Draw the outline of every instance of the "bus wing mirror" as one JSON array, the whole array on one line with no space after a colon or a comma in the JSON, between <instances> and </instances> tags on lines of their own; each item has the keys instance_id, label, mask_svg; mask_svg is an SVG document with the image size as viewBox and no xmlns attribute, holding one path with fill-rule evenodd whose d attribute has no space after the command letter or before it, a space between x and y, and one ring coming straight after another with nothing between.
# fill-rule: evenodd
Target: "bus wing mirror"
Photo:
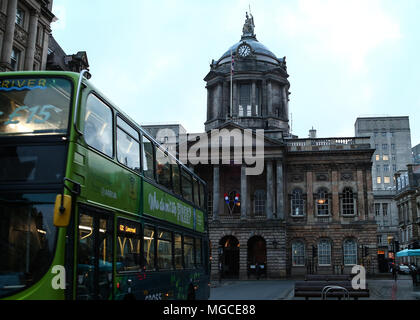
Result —
<instances>
[{"instance_id":1,"label":"bus wing mirror","mask_svg":"<svg viewBox=\"0 0 420 320\"><path fill-rule=\"evenodd\" d=\"M59 194L56 198L55 206L54 211L54 225L57 227L66 227L69 225L71 214L72 201L72 197L69 195L65 195Z\"/></svg>"}]
</instances>

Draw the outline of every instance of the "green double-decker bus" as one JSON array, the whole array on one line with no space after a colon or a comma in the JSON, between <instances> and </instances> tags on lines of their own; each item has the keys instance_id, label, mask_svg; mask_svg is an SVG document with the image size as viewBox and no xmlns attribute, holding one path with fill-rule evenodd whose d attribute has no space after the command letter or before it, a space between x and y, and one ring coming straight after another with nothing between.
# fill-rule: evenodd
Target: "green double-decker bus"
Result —
<instances>
[{"instance_id":1,"label":"green double-decker bus","mask_svg":"<svg viewBox=\"0 0 420 320\"><path fill-rule=\"evenodd\" d=\"M80 74L68 72L13 72L0 74L0 299L80 299L85 300L118 299L160 300L209 299L209 248L206 207L206 184L102 94L89 82L90 74L83 70Z\"/></svg>"}]
</instances>

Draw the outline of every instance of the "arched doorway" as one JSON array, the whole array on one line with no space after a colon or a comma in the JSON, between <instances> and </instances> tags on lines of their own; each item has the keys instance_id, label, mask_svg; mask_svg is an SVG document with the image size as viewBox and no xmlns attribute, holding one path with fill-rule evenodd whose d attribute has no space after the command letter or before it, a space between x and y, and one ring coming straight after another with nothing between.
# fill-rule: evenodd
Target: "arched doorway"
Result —
<instances>
[{"instance_id":1,"label":"arched doorway","mask_svg":"<svg viewBox=\"0 0 420 320\"><path fill-rule=\"evenodd\" d=\"M254 236L249 239L247 244L248 248L248 277L255 274L258 278L262 275L266 275L267 263L267 256L266 243L265 239L260 236Z\"/></svg>"},{"instance_id":2,"label":"arched doorway","mask_svg":"<svg viewBox=\"0 0 420 320\"><path fill-rule=\"evenodd\" d=\"M233 236L224 236L220 241L220 255L219 260L221 263L222 270L221 270L223 278L239 278L239 241Z\"/></svg>"}]
</instances>

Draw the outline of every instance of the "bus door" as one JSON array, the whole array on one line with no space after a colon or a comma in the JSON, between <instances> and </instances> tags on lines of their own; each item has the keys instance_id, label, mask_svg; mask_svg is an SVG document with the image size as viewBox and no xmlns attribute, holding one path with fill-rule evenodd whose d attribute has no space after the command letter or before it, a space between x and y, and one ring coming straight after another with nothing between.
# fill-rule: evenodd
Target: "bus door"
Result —
<instances>
[{"instance_id":1,"label":"bus door","mask_svg":"<svg viewBox=\"0 0 420 320\"><path fill-rule=\"evenodd\" d=\"M79 208L78 231L76 284L77 282L76 295L76 299L81 300L103 300L112 299L113 287L113 261L112 257L113 243L113 229L112 216L105 212L100 211L97 209L91 210L84 206Z\"/></svg>"}]
</instances>

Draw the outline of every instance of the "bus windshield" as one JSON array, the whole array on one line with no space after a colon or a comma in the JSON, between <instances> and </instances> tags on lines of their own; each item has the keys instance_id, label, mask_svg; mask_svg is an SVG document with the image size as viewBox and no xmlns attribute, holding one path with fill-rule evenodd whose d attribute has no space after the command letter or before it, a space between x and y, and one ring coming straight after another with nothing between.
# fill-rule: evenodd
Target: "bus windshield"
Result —
<instances>
[{"instance_id":1,"label":"bus windshield","mask_svg":"<svg viewBox=\"0 0 420 320\"><path fill-rule=\"evenodd\" d=\"M71 102L72 84L69 80L62 78L57 78L33 76L29 77L0 77L0 136L10 135L33 134L65 134L68 129L69 117Z\"/></svg>"},{"instance_id":2,"label":"bus windshield","mask_svg":"<svg viewBox=\"0 0 420 320\"><path fill-rule=\"evenodd\" d=\"M10 295L27 287L37 282L48 270L54 254L56 235L56 229L53 224L53 212L54 208L55 194L48 194L8 193L6 194L0 194L0 297Z\"/></svg>"}]
</instances>

